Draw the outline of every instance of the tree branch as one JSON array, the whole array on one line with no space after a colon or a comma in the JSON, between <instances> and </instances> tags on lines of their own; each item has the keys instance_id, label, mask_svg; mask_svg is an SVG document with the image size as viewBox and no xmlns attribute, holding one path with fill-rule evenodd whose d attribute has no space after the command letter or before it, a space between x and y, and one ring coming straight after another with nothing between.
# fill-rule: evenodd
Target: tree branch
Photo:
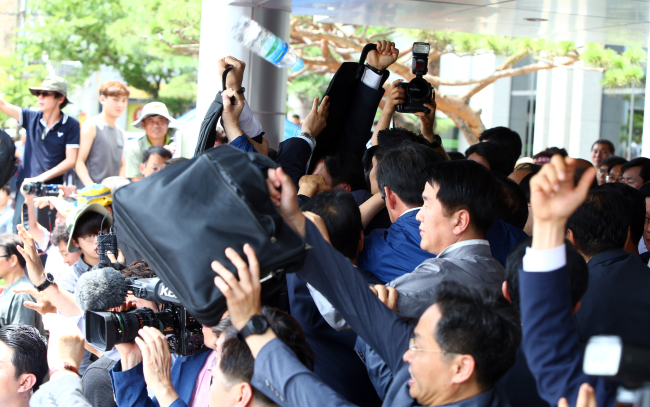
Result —
<instances>
[{"instance_id":1,"label":"tree branch","mask_svg":"<svg viewBox=\"0 0 650 407\"><path fill-rule=\"evenodd\" d=\"M477 84L462 96L462 99L467 101L474 95L500 78L516 76L542 70L551 69L559 65L571 65L579 60L578 56L568 56L561 58L556 58L561 60L558 64L554 63L543 62L541 61L534 64L530 64L520 68L508 69L497 71L480 81L476 82Z\"/></svg>"}]
</instances>

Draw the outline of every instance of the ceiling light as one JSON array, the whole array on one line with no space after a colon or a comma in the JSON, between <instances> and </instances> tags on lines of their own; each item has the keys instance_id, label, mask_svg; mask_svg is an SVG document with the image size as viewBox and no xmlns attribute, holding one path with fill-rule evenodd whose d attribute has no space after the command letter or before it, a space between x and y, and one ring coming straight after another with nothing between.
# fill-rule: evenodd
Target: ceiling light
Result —
<instances>
[{"instance_id":1,"label":"ceiling light","mask_svg":"<svg viewBox=\"0 0 650 407\"><path fill-rule=\"evenodd\" d=\"M524 18L524 20L531 22L548 22L548 19L540 18Z\"/></svg>"}]
</instances>

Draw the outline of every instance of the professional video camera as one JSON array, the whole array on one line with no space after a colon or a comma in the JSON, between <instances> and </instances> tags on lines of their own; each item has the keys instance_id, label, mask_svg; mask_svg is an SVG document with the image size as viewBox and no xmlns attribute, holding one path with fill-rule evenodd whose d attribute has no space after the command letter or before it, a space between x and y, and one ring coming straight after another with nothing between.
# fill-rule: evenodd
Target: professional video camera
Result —
<instances>
[{"instance_id":1,"label":"professional video camera","mask_svg":"<svg viewBox=\"0 0 650 407\"><path fill-rule=\"evenodd\" d=\"M430 113L429 108L425 107L423 103L430 103L434 91L433 87L422 77L428 73L428 57L430 50L430 43L418 42L413 43L412 73L417 76L407 83L401 81L397 86L404 88L406 94L403 103L396 105L396 111L403 113L412 113L421 112Z\"/></svg>"},{"instance_id":2,"label":"professional video camera","mask_svg":"<svg viewBox=\"0 0 650 407\"><path fill-rule=\"evenodd\" d=\"M166 335L171 351L177 355L184 356L195 354L204 350L204 345L201 324L189 315L176 296L159 278L145 278L141 279L127 279L129 288L133 295L139 298L164 304L164 308L160 313L145 307L125 312L101 312L85 311L86 324L85 340L100 351L109 351L117 344L131 342L138 336L138 332L144 325L156 328Z\"/></svg>"},{"instance_id":3,"label":"professional video camera","mask_svg":"<svg viewBox=\"0 0 650 407\"><path fill-rule=\"evenodd\" d=\"M60 191L57 184L45 184L41 181L37 181L35 182L30 182L24 183L22 187L22 191L27 194L32 194L38 197L49 196L58 196Z\"/></svg>"}]
</instances>

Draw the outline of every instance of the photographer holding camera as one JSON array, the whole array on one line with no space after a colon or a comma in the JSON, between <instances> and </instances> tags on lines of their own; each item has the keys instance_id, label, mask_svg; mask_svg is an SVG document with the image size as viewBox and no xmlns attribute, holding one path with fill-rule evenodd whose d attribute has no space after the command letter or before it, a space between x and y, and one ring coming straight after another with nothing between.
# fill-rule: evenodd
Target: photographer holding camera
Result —
<instances>
[{"instance_id":1,"label":"photographer holding camera","mask_svg":"<svg viewBox=\"0 0 650 407\"><path fill-rule=\"evenodd\" d=\"M421 125L421 136L427 140L447 160L448 156L442 144L440 137L434 133L436 108L435 93L433 87L422 77L428 73L428 56L430 47L428 43L415 42L413 48L412 73L417 76L408 82L398 79L393 82L387 94L385 104L378 122L374 130L371 141L373 146L378 145L378 132L390 128L390 123L395 112L404 113L412 113L420 119Z\"/></svg>"}]
</instances>

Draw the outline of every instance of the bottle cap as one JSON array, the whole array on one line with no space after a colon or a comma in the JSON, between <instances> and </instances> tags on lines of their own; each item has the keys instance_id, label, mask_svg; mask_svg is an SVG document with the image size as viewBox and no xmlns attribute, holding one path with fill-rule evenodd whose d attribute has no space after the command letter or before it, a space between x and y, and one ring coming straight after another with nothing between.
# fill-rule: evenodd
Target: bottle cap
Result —
<instances>
[{"instance_id":1,"label":"bottle cap","mask_svg":"<svg viewBox=\"0 0 650 407\"><path fill-rule=\"evenodd\" d=\"M297 72L297 71L301 70L304 66L304 63L302 59L298 58L297 58L295 63L291 66L291 69Z\"/></svg>"}]
</instances>

